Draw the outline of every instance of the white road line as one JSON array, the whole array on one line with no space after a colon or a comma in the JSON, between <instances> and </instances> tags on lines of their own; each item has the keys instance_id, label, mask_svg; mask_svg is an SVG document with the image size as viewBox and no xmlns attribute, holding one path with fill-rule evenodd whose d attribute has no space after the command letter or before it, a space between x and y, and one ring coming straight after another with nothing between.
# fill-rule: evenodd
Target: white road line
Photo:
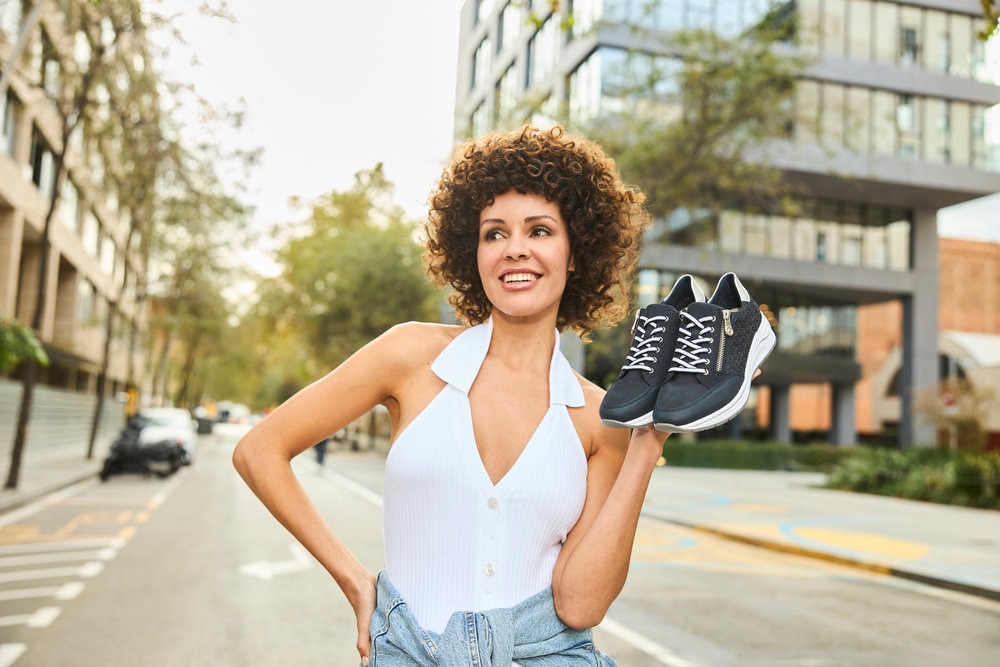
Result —
<instances>
[{"instance_id":1,"label":"white road line","mask_svg":"<svg viewBox=\"0 0 1000 667\"><path fill-rule=\"evenodd\" d=\"M61 563L77 561L88 561L96 559L106 561L113 559L118 552L116 549L108 547L97 551L73 551L53 553L39 553L4 557L0 557L0 567L14 567L28 565L34 565L46 563Z\"/></svg>"},{"instance_id":2,"label":"white road line","mask_svg":"<svg viewBox=\"0 0 1000 667\"><path fill-rule=\"evenodd\" d=\"M64 583L56 592L54 596L56 600L71 600L76 598L84 590L85 586L83 582L77 581Z\"/></svg>"},{"instance_id":3,"label":"white road line","mask_svg":"<svg viewBox=\"0 0 1000 667\"><path fill-rule=\"evenodd\" d=\"M33 628L40 628L49 626L61 613L61 607L41 607L31 614L12 615L0 617L0 627L7 627L21 625Z\"/></svg>"},{"instance_id":4,"label":"white road line","mask_svg":"<svg viewBox=\"0 0 1000 667\"><path fill-rule=\"evenodd\" d=\"M61 613L61 607L41 607L27 620L27 627L37 628L48 627Z\"/></svg>"},{"instance_id":5,"label":"white road line","mask_svg":"<svg viewBox=\"0 0 1000 667\"><path fill-rule=\"evenodd\" d=\"M58 600L68 600L75 599L84 590L84 583L77 581L69 582L57 587L40 587L24 589L15 589L0 591L0 601L4 601L39 598L46 598L51 597Z\"/></svg>"},{"instance_id":6,"label":"white road line","mask_svg":"<svg viewBox=\"0 0 1000 667\"><path fill-rule=\"evenodd\" d=\"M351 479L341 474L335 472L327 468L322 469L323 476L342 485L357 495L378 507L382 507L382 497Z\"/></svg>"},{"instance_id":7,"label":"white road line","mask_svg":"<svg viewBox=\"0 0 1000 667\"><path fill-rule=\"evenodd\" d=\"M6 583L39 579L71 577L93 577L100 573L104 567L103 562L91 561L79 567L65 568L48 568L0 573L0 583Z\"/></svg>"},{"instance_id":8,"label":"white road line","mask_svg":"<svg viewBox=\"0 0 1000 667\"><path fill-rule=\"evenodd\" d=\"M5 545L0 545L0 556L29 553L40 553L64 550L76 550L92 548L106 548L121 549L127 541L119 538L102 538L100 539L86 539L48 542L42 541Z\"/></svg>"},{"instance_id":9,"label":"white road line","mask_svg":"<svg viewBox=\"0 0 1000 667\"><path fill-rule=\"evenodd\" d=\"M0 667L11 667L16 661L26 650L27 646L22 643L4 643L0 645Z\"/></svg>"},{"instance_id":10,"label":"white road line","mask_svg":"<svg viewBox=\"0 0 1000 667\"><path fill-rule=\"evenodd\" d=\"M695 667L694 663L682 658L672 651L636 632L606 617L598 627L655 659L662 664L671 667Z\"/></svg>"}]
</instances>

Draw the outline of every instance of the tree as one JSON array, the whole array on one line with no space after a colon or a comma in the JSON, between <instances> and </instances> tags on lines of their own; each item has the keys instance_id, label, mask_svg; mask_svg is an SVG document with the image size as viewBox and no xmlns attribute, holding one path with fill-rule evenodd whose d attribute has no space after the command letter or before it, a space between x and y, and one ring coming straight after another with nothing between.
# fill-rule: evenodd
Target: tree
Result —
<instances>
[{"instance_id":1,"label":"tree","mask_svg":"<svg viewBox=\"0 0 1000 667\"><path fill-rule=\"evenodd\" d=\"M42 82L42 92L49 97L57 128L55 145L49 146L52 166L48 192L43 193L49 201L40 242L40 257L37 290L31 328L39 332L46 303L51 224L58 209L67 176L67 158L73 137L79 132L85 134L88 121L107 96L128 95L128 90L121 90L123 80L117 77L122 59L137 57L135 49L141 34L140 8L133 0L91 0L87 2L67 3L64 14L65 25L60 33L51 23L46 26L47 41L42 47L59 53L49 61L60 64L58 74L50 74L48 67ZM22 375L23 387L8 475L4 488L16 488L25 444L39 367L38 359L30 355L24 363ZM75 44L70 36L77 36ZM53 38L58 33L63 39Z\"/></svg>"},{"instance_id":2,"label":"tree","mask_svg":"<svg viewBox=\"0 0 1000 667\"><path fill-rule=\"evenodd\" d=\"M644 191L650 211L659 219L684 210L690 215L703 210L716 212L726 208L782 209L791 206L790 187L779 171L766 165L752 153L770 140L788 137L793 121L790 110L796 75L805 64L801 58L784 54L774 47L779 33L778 26L736 39L728 39L706 30L683 31L662 38L661 54L631 53L618 92L624 110L595 119L587 130L613 155L626 179Z\"/></svg>"},{"instance_id":3,"label":"tree","mask_svg":"<svg viewBox=\"0 0 1000 667\"><path fill-rule=\"evenodd\" d=\"M47 365L49 360L46 352L32 329L23 325L15 319L0 311L0 372L11 372L27 359L31 358L37 363L43 366Z\"/></svg>"},{"instance_id":4,"label":"tree","mask_svg":"<svg viewBox=\"0 0 1000 667\"><path fill-rule=\"evenodd\" d=\"M1000 0L980 0L983 10L985 22L984 26L978 33L979 38L984 41L988 40L1000 30Z\"/></svg>"},{"instance_id":5,"label":"tree","mask_svg":"<svg viewBox=\"0 0 1000 667\"><path fill-rule=\"evenodd\" d=\"M255 311L282 342L265 353L281 357L295 380L305 383L336 364L396 323L414 319L425 319L435 316L436 294L424 275L419 244L415 242L414 225L405 219L402 209L392 202L392 184L386 180L380 163L374 169L357 172L352 188L324 196L313 204L312 213L276 253L281 270L277 277L263 281Z\"/></svg>"}]
</instances>

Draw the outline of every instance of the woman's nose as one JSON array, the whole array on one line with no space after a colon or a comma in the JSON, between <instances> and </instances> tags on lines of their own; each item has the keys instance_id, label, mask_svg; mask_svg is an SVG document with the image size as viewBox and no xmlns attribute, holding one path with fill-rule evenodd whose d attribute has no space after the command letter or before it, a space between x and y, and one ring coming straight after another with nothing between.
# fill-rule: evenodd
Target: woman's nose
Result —
<instances>
[{"instance_id":1,"label":"woman's nose","mask_svg":"<svg viewBox=\"0 0 1000 667\"><path fill-rule=\"evenodd\" d=\"M515 235L508 238L507 244L505 250L505 258L509 260L518 260L528 258L529 252L525 240Z\"/></svg>"}]
</instances>

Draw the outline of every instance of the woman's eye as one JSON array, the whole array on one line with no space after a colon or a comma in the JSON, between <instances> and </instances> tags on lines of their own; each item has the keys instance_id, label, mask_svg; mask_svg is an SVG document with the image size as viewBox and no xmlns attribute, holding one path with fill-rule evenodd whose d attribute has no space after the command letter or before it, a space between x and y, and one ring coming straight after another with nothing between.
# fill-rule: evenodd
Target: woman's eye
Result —
<instances>
[{"instance_id":1,"label":"woman's eye","mask_svg":"<svg viewBox=\"0 0 1000 667\"><path fill-rule=\"evenodd\" d=\"M532 229L532 236L546 236L551 235L552 232L546 227L536 227Z\"/></svg>"},{"instance_id":2,"label":"woman's eye","mask_svg":"<svg viewBox=\"0 0 1000 667\"><path fill-rule=\"evenodd\" d=\"M483 235L484 240L488 241L495 240L501 238L501 234L499 230L493 229L495 230L489 230Z\"/></svg>"}]
</instances>

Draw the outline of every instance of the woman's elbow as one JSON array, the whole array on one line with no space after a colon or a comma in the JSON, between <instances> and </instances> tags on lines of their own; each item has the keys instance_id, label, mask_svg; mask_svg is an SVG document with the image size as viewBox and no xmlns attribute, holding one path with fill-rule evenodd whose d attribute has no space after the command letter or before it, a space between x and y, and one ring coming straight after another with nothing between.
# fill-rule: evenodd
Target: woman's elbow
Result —
<instances>
[{"instance_id":1,"label":"woman's elbow","mask_svg":"<svg viewBox=\"0 0 1000 667\"><path fill-rule=\"evenodd\" d=\"M555 607L556 613L562 623L574 630L580 630L594 628L602 622L607 611L606 607L602 606L582 604L569 604L565 603L561 605L557 601Z\"/></svg>"}]
</instances>

